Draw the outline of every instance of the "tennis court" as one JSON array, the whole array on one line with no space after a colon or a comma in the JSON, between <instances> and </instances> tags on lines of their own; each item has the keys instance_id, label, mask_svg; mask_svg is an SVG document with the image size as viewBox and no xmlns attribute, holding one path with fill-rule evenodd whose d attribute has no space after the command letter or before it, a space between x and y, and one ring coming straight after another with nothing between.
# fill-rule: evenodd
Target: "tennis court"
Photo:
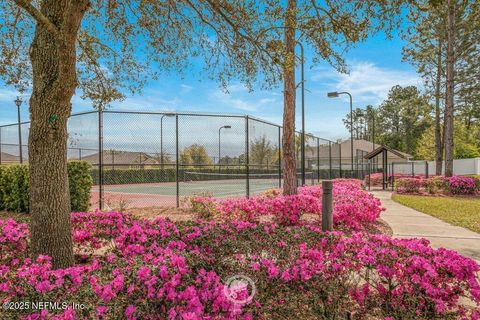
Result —
<instances>
[{"instance_id":1,"label":"tennis court","mask_svg":"<svg viewBox=\"0 0 480 320\"><path fill-rule=\"evenodd\" d=\"M130 206L139 207L162 206L168 205L172 206L176 205L177 190L177 186L176 182L162 182L157 183L144 183L132 184L104 185L103 190L105 198L113 202L121 200L128 202ZM188 172L178 184L178 193L180 197L190 196L195 194L208 193L217 198L236 197L241 197L246 196L247 182L246 175L193 173L189 176ZM249 191L250 195L259 194L269 189L278 188L282 182L278 174L261 174L259 175L251 175L248 180L249 184ZM92 190L92 203L98 202L99 190L99 186L94 186ZM313 173L307 173L308 183L314 183Z\"/></svg>"}]
</instances>

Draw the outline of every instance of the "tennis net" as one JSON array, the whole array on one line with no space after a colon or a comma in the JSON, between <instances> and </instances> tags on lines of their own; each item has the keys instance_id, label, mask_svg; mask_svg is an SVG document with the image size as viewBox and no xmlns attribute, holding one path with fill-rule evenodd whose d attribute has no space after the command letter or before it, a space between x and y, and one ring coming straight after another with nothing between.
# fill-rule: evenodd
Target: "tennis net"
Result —
<instances>
[{"instance_id":1,"label":"tennis net","mask_svg":"<svg viewBox=\"0 0 480 320\"><path fill-rule=\"evenodd\" d=\"M213 181L232 181L233 184L235 181L248 179L247 178L247 174L243 173L217 173L207 172L195 172L183 171L183 182ZM276 173L249 173L248 178L251 181L267 182L280 184L283 180L283 175L280 176L278 172ZM314 172L306 172L305 175L309 183L314 184L315 177ZM300 181L301 177L301 173L297 173L297 180Z\"/></svg>"}]
</instances>

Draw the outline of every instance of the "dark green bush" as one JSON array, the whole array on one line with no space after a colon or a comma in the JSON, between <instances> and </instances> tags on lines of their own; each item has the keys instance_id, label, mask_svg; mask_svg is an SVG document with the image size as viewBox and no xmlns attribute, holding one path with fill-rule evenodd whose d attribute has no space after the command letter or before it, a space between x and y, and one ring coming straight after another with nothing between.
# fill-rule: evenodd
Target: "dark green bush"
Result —
<instances>
[{"instance_id":1,"label":"dark green bush","mask_svg":"<svg viewBox=\"0 0 480 320\"><path fill-rule=\"evenodd\" d=\"M70 198L71 208L72 211L87 211L89 208L90 197L90 193L93 182L92 178L91 173L92 166L88 162L84 161L70 161L67 166L69 181Z\"/></svg>"},{"instance_id":2,"label":"dark green bush","mask_svg":"<svg viewBox=\"0 0 480 320\"><path fill-rule=\"evenodd\" d=\"M0 209L17 212L29 212L29 190L28 169L28 165L5 165L0 167ZM72 161L68 163L68 168L70 191L71 211L85 211L89 209L90 193L93 181L91 175L91 165L84 161Z\"/></svg>"},{"instance_id":3,"label":"dark green bush","mask_svg":"<svg viewBox=\"0 0 480 320\"><path fill-rule=\"evenodd\" d=\"M7 166L2 166L0 172L0 208L10 211L19 212L28 212L28 167L19 165L9 165Z\"/></svg>"}]
</instances>

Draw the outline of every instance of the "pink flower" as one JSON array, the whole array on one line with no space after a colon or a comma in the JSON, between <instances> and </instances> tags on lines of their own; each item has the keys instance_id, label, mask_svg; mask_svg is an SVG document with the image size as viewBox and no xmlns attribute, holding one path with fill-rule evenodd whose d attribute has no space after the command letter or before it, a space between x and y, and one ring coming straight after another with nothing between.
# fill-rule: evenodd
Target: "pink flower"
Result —
<instances>
[{"instance_id":1,"label":"pink flower","mask_svg":"<svg viewBox=\"0 0 480 320\"><path fill-rule=\"evenodd\" d=\"M137 308L135 306L131 305L129 305L125 310L125 316L128 320L132 320L136 319L135 314Z\"/></svg>"}]
</instances>

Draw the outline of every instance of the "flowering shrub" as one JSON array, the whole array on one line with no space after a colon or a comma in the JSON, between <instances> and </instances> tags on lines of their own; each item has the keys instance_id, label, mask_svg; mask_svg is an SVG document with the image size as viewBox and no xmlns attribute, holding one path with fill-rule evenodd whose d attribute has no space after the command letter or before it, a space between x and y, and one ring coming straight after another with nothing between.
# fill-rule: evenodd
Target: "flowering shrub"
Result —
<instances>
[{"instance_id":1,"label":"flowering shrub","mask_svg":"<svg viewBox=\"0 0 480 320\"><path fill-rule=\"evenodd\" d=\"M430 194L441 194L464 195L474 195L479 193L478 181L475 177L457 176L450 177L436 176L428 178L401 178L396 180L395 185L396 191L400 193L419 194L426 192Z\"/></svg>"},{"instance_id":2,"label":"flowering shrub","mask_svg":"<svg viewBox=\"0 0 480 320\"><path fill-rule=\"evenodd\" d=\"M353 183L335 183L333 191L334 204L333 205L333 220L336 229L340 228L345 230L362 230L374 223L379 218L381 213L384 209L382 208L380 200L376 198L371 194L359 188Z\"/></svg>"},{"instance_id":3,"label":"flowering shrub","mask_svg":"<svg viewBox=\"0 0 480 320\"><path fill-rule=\"evenodd\" d=\"M469 195L476 194L478 191L477 186L476 179L472 177L458 176L451 177L445 178L447 187L449 193L457 195Z\"/></svg>"},{"instance_id":4,"label":"flowering shrub","mask_svg":"<svg viewBox=\"0 0 480 320\"><path fill-rule=\"evenodd\" d=\"M423 181L422 179L410 178L400 178L395 180L395 190L399 193L411 194L414 193L420 193L420 190L423 186Z\"/></svg>"},{"instance_id":5,"label":"flowering shrub","mask_svg":"<svg viewBox=\"0 0 480 320\"><path fill-rule=\"evenodd\" d=\"M12 219L6 220L0 220L0 263L4 263L12 259L16 256L18 257L26 250L27 244L28 229L26 224L18 223Z\"/></svg>"},{"instance_id":6,"label":"flowering shrub","mask_svg":"<svg viewBox=\"0 0 480 320\"><path fill-rule=\"evenodd\" d=\"M226 223L208 222L175 223L159 218L155 220L133 220L122 213L72 213L75 232L89 227L91 236L116 244L105 248L103 255L85 264L64 269L52 270L49 257L41 256L35 261L10 252L0 264L0 303L27 301L65 301L66 308L43 310L3 310L2 318L32 319L221 319L292 318L343 318L346 312L353 312L358 319L418 319L477 318L480 305L479 264L452 251L431 248L426 240L402 240L383 235L365 235L357 232L348 236L340 232L323 233L316 223L296 226L282 226L275 223L257 223L234 221ZM236 288L226 286L226 278L242 273L255 280L256 293L247 304L234 304L225 294ZM1 246L7 250L27 250L19 242L26 240L25 225L8 222L2 225ZM461 304L464 299L470 300L477 309L469 310ZM84 309L71 308L73 302L84 304ZM240 297L250 292L239 292Z\"/></svg>"},{"instance_id":7,"label":"flowering shrub","mask_svg":"<svg viewBox=\"0 0 480 320\"><path fill-rule=\"evenodd\" d=\"M224 221L231 221L238 220L256 222L260 216L272 215L277 223L284 225L295 225L299 223L302 215L308 213L317 215L321 220L322 205L321 201L322 189L320 185L299 187L297 195L284 196L276 192L270 192L266 195L248 198L216 199L212 197L202 197L194 196L189 198L190 206L194 212L202 212L196 216L201 219L216 217ZM362 230L368 225L374 223L382 211L380 201L361 188L361 181L354 179L336 179L334 183L334 207L333 214L336 227L352 230Z\"/></svg>"},{"instance_id":8,"label":"flowering shrub","mask_svg":"<svg viewBox=\"0 0 480 320\"><path fill-rule=\"evenodd\" d=\"M370 178L370 185L373 186L381 186L383 181L383 174L381 173L373 173L371 174L366 176L364 180L364 185L368 185ZM405 178L424 179L426 175L421 174L413 175L397 173L393 175L394 180L401 178ZM392 174L387 174L389 175L385 178L388 180L388 179L392 179Z\"/></svg>"},{"instance_id":9,"label":"flowering shrub","mask_svg":"<svg viewBox=\"0 0 480 320\"><path fill-rule=\"evenodd\" d=\"M373 173L371 174L366 176L364 180L365 185L368 185L369 181L371 186L381 186L382 184L383 178L383 174L381 173Z\"/></svg>"},{"instance_id":10,"label":"flowering shrub","mask_svg":"<svg viewBox=\"0 0 480 320\"><path fill-rule=\"evenodd\" d=\"M195 194L192 196L187 198L187 204L197 216L198 218L203 219L212 219L217 215L213 197L212 194Z\"/></svg>"},{"instance_id":11,"label":"flowering shrub","mask_svg":"<svg viewBox=\"0 0 480 320\"><path fill-rule=\"evenodd\" d=\"M430 194L437 194L441 192L446 189L446 182L443 176L435 176L424 180L424 186L426 191Z\"/></svg>"}]
</instances>

